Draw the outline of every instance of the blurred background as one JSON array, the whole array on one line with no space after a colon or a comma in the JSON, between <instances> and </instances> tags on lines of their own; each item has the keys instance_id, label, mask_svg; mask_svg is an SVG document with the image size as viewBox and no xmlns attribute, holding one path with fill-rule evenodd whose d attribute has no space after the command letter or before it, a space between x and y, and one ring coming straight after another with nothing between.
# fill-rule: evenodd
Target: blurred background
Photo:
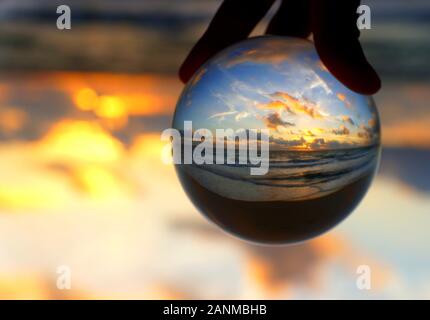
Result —
<instances>
[{"instance_id":1,"label":"blurred background","mask_svg":"<svg viewBox=\"0 0 430 320\"><path fill-rule=\"evenodd\" d=\"M375 97L383 125L383 155L379 173L363 202L347 220L326 235L300 245L285 247L265 247L249 244L226 235L203 218L186 198L171 166L162 164L160 132L169 127L176 101L183 86L177 79L177 70L185 56L204 30L220 3L216 0L19 0L1 0L0 5L0 298L54 299L119 298L271 299L344 298L362 299L385 298L430 298L430 129L430 70L428 66L430 51L430 3L425 0L361 1L372 8L372 30L362 31L362 42L368 57L382 77L383 88ZM72 8L72 30L59 31L56 27L56 7L65 3ZM367 265L372 269L372 290L359 290L356 285L358 265ZM57 290L57 268L63 265L70 267L72 274L72 290ZM261 33L272 11L254 33Z\"/></svg>"}]
</instances>

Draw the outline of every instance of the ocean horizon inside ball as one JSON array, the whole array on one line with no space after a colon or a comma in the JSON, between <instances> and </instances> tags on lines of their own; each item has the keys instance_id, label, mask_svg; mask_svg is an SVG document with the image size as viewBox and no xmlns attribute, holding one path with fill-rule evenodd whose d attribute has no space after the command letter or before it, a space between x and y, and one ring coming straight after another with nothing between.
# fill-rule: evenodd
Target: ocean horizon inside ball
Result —
<instances>
[{"instance_id":1,"label":"ocean horizon inside ball","mask_svg":"<svg viewBox=\"0 0 430 320\"><path fill-rule=\"evenodd\" d=\"M182 139L175 168L184 190L200 212L228 233L253 242L271 244L287 244L307 240L328 231L351 213L366 193L379 163L380 145L380 127L378 114L372 98L351 91L336 79L324 66L310 41L288 37L264 36L245 40L222 51L203 65L186 85L176 107L172 126L180 132ZM268 142L268 152L257 150L256 156L268 161L259 163L240 159L242 137L247 139L246 156L264 143ZM223 136L217 136L217 129L229 133ZM219 153L215 146L223 146L225 153ZM251 169L260 167L260 174L253 174ZM252 143L264 136L265 141L260 141L251 148ZM202 142L214 148L202 148ZM191 142L191 148L186 147L186 141ZM201 157L196 161L195 154Z\"/></svg>"}]
</instances>

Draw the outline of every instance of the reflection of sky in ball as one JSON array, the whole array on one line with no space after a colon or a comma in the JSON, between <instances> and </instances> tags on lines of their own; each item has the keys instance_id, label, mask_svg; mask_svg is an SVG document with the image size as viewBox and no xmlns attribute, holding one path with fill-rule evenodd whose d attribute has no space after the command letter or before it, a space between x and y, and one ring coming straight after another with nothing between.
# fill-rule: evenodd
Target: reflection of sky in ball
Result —
<instances>
[{"instance_id":1,"label":"reflection of sky in ball","mask_svg":"<svg viewBox=\"0 0 430 320\"><path fill-rule=\"evenodd\" d=\"M379 120L372 98L353 93L332 76L321 62L311 42L299 39L279 37L260 37L243 41L223 51L200 68L184 89L176 109L173 125L176 129L184 129L184 138L188 138L190 133L185 131L184 121L192 121L192 130L210 129L213 143L223 138L218 136L217 129L233 129L239 137L239 130L269 129L269 154L262 155L268 162L268 169L263 175L253 175L249 168L255 163L237 163L237 149L235 163L225 163L229 156L224 154L224 163L213 163L213 154L207 163L178 164L176 168L180 181L191 200L200 211L224 230L238 237L259 243L286 244L307 240L326 232L350 214L365 194L375 171L379 156ZM202 142L196 137L193 142L196 147Z\"/></svg>"},{"instance_id":2,"label":"reflection of sky in ball","mask_svg":"<svg viewBox=\"0 0 430 320\"><path fill-rule=\"evenodd\" d=\"M222 137L216 137L216 129L246 130L251 129L269 129L270 146L269 151L269 168L267 173L259 178L250 174L249 165L210 164L183 166L178 170L208 190L225 198L243 201L302 201L320 198L338 192L358 181L372 176L377 164L379 139L379 120L372 98L354 93L334 78L321 62L311 42L293 38L265 36L246 40L224 50L200 68L184 89L176 109L173 125L176 129L184 129L184 121L192 121L193 130L204 128L210 130L215 141Z\"/></svg>"},{"instance_id":3,"label":"reflection of sky in ball","mask_svg":"<svg viewBox=\"0 0 430 320\"><path fill-rule=\"evenodd\" d=\"M266 128L271 129L271 141L276 145L298 150L339 149L377 144L379 140L379 123L371 98L357 94L349 90L330 74L321 62L311 43L307 41L274 37L259 37L243 42L224 51L202 67L190 81L179 102L174 127L182 127L183 120L193 120L193 128L206 128L215 131L216 128L251 128L255 129Z\"/></svg>"}]
</instances>

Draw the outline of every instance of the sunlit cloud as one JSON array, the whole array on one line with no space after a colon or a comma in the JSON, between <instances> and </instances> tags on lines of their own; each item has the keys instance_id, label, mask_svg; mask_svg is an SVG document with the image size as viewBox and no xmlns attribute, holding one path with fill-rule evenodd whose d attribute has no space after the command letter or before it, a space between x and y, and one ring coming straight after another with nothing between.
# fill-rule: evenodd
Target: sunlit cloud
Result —
<instances>
[{"instance_id":1,"label":"sunlit cloud","mask_svg":"<svg viewBox=\"0 0 430 320\"><path fill-rule=\"evenodd\" d=\"M343 115L339 117L339 120L347 124L349 124L353 126L355 126L355 122L353 120L350 116Z\"/></svg>"},{"instance_id":2,"label":"sunlit cloud","mask_svg":"<svg viewBox=\"0 0 430 320\"><path fill-rule=\"evenodd\" d=\"M313 130L305 130L304 133L304 135L311 137L314 137L316 134L311 131Z\"/></svg>"},{"instance_id":3,"label":"sunlit cloud","mask_svg":"<svg viewBox=\"0 0 430 320\"><path fill-rule=\"evenodd\" d=\"M276 145L281 146L292 148L296 148L300 147L304 148L308 145L305 144L307 143L303 136L302 138L294 139L285 139L281 137L277 137L277 138L272 137L271 140L271 142L275 143Z\"/></svg>"},{"instance_id":4,"label":"sunlit cloud","mask_svg":"<svg viewBox=\"0 0 430 320\"><path fill-rule=\"evenodd\" d=\"M351 108L351 103L347 98L345 94L339 93L336 95L339 100L344 103L347 108Z\"/></svg>"},{"instance_id":5,"label":"sunlit cloud","mask_svg":"<svg viewBox=\"0 0 430 320\"><path fill-rule=\"evenodd\" d=\"M374 134L374 130L370 127L362 124L360 127L360 131L357 132L358 137L363 138L367 140L371 140Z\"/></svg>"},{"instance_id":6,"label":"sunlit cloud","mask_svg":"<svg viewBox=\"0 0 430 320\"><path fill-rule=\"evenodd\" d=\"M97 94L93 89L89 88L83 88L79 90L73 95L73 99L77 107L82 110L85 111L93 110L97 108L99 104L99 98Z\"/></svg>"},{"instance_id":7,"label":"sunlit cloud","mask_svg":"<svg viewBox=\"0 0 430 320\"><path fill-rule=\"evenodd\" d=\"M100 200L109 199L116 197L122 197L131 191L128 185L119 179L111 169L96 165L84 165L76 168L73 173L75 182L78 184L79 188L94 199Z\"/></svg>"},{"instance_id":8,"label":"sunlit cloud","mask_svg":"<svg viewBox=\"0 0 430 320\"><path fill-rule=\"evenodd\" d=\"M338 93L337 96L340 101L345 102L346 100L346 96L344 94Z\"/></svg>"},{"instance_id":9,"label":"sunlit cloud","mask_svg":"<svg viewBox=\"0 0 430 320\"><path fill-rule=\"evenodd\" d=\"M286 147L293 150L295 149L302 150L330 150L352 148L356 147L358 145L353 141L341 141L337 139L323 138L316 138L306 134L300 135L293 135L290 137L276 136L278 137L271 137L271 142L280 147Z\"/></svg>"},{"instance_id":10,"label":"sunlit cloud","mask_svg":"<svg viewBox=\"0 0 430 320\"><path fill-rule=\"evenodd\" d=\"M69 197L68 190L64 186L64 180L57 179L48 173L41 171L37 173L24 171L21 171L29 174L26 179L19 178L19 173L15 173L15 181L6 185L0 184L0 209L6 209L12 212L16 212L29 210L57 208L62 206Z\"/></svg>"},{"instance_id":11,"label":"sunlit cloud","mask_svg":"<svg viewBox=\"0 0 430 320\"><path fill-rule=\"evenodd\" d=\"M126 115L140 115L163 114L162 110L164 103L163 99L157 96L148 95L136 93L130 94L100 95L90 88L84 88L78 90L73 96L73 100L77 108L83 111L93 111L98 116L112 119L122 117Z\"/></svg>"},{"instance_id":12,"label":"sunlit cloud","mask_svg":"<svg viewBox=\"0 0 430 320\"><path fill-rule=\"evenodd\" d=\"M377 123L376 116L374 115L373 114L372 119L371 117L368 121L368 126L373 128L374 127L378 124Z\"/></svg>"},{"instance_id":13,"label":"sunlit cloud","mask_svg":"<svg viewBox=\"0 0 430 320\"><path fill-rule=\"evenodd\" d=\"M88 161L104 163L118 160L123 152L123 148L122 143L113 137L106 131L96 123L83 121L64 120L53 127L40 142L40 147L44 150L45 154L57 160L72 161Z\"/></svg>"},{"instance_id":14,"label":"sunlit cloud","mask_svg":"<svg viewBox=\"0 0 430 320\"><path fill-rule=\"evenodd\" d=\"M182 233L169 225L168 214L176 218L182 215L200 222L200 218L182 192L173 171L160 164L160 151L163 146L158 134L137 136L129 149L98 122L111 112L96 114L101 97L112 97L126 105L126 115L142 115L167 114L170 107L162 107L169 98L151 98L151 94L127 90L136 84L124 78L125 84L121 88L116 84L109 88L97 82L80 83L71 90L70 97L81 88L94 88L98 102L86 111L76 105L76 112L94 114L98 119L82 121L76 118L68 118L59 122L53 121L41 139L27 144L13 143L0 145L1 173L0 206L3 211L3 223L4 247L15 254L15 260L2 259L3 266L10 262L13 271L2 274L0 278L0 290L6 298L86 298L87 294L76 294L75 288L88 288L94 297L104 297L116 294L108 291L120 283L120 290L133 297L187 298L182 292L193 294L197 297L214 297L223 289L233 297L285 297L306 290L313 293L317 292L331 266L343 273L355 275L356 266L364 262L372 265L372 289L376 290L380 278L385 279L390 270L380 267L380 263L365 256L346 239L339 238L332 233L301 245L284 248L256 246L233 240L216 230L220 238L207 240L210 226L204 226L205 233L199 234L192 229ZM429 146L428 118L386 126L384 137L388 143L422 143ZM311 133L319 132L329 134L331 128L288 131L294 137L279 142L302 149L353 146L345 142L333 141L328 138L312 139ZM75 266L73 292L68 293L59 292L55 287L49 264L59 258L69 261ZM233 271L213 274L222 281L207 282L211 290L194 289L192 281L184 283L177 281L184 270L195 265L198 278L207 274L208 268ZM132 187L125 181L127 177L138 180L144 191L138 196L129 192ZM123 196L122 192L129 195L129 206L113 207L109 202ZM175 241L180 244L174 257L168 252L160 257L162 249ZM41 274L17 275L19 267L36 270L48 271L48 276ZM136 282L136 276L143 269L148 271L143 279L152 278L154 283ZM210 248L212 260L201 263L200 254ZM29 123L26 115L12 126L16 130ZM162 275L151 271L159 269L159 261L166 261L170 267L163 269ZM376 119L370 119L366 124L369 130L376 125ZM97 205L85 203L86 197L97 199ZM15 210L25 214L9 217L5 214ZM85 246L76 245L76 237L85 240ZM150 109L152 99L161 109ZM157 237L141 239L152 231ZM35 247L39 248L37 254L28 254ZM92 267L88 268L88 256L92 257ZM248 274L236 282L230 279ZM41 255L48 261L45 270ZM235 119L241 112L228 115ZM62 250L52 250L53 243ZM134 285L142 291L129 289ZM284 110L279 106L271 111ZM142 89L152 86L150 81ZM54 213L55 217L48 217L47 213ZM113 80L107 75L107 83ZM114 213L106 219L106 213ZM171 201L165 201L167 194ZM146 250L136 250L140 246Z\"/></svg>"},{"instance_id":15,"label":"sunlit cloud","mask_svg":"<svg viewBox=\"0 0 430 320\"><path fill-rule=\"evenodd\" d=\"M279 99L262 106L270 109L279 108L284 109L289 112L293 114L301 113L309 116L315 119L323 119L326 115L318 109L318 106L314 103L305 99L299 99L292 96L287 93L281 92L276 92L271 95L274 99Z\"/></svg>"},{"instance_id":16,"label":"sunlit cloud","mask_svg":"<svg viewBox=\"0 0 430 320\"><path fill-rule=\"evenodd\" d=\"M242 119L244 119L249 117L252 115L248 112L244 111L240 112L235 116L235 119L237 122L241 120Z\"/></svg>"},{"instance_id":17,"label":"sunlit cloud","mask_svg":"<svg viewBox=\"0 0 430 320\"><path fill-rule=\"evenodd\" d=\"M314 149L326 149L328 150L343 149L358 147L356 143L352 141L344 141L336 140L324 139L318 138L320 139L314 139L312 142L311 147Z\"/></svg>"},{"instance_id":18,"label":"sunlit cloud","mask_svg":"<svg viewBox=\"0 0 430 320\"><path fill-rule=\"evenodd\" d=\"M336 129L332 129L332 133L336 135L348 135L350 134L350 130L347 127L342 125L341 127L340 125L340 127Z\"/></svg>"},{"instance_id":19,"label":"sunlit cloud","mask_svg":"<svg viewBox=\"0 0 430 320\"><path fill-rule=\"evenodd\" d=\"M125 117L127 113L126 107L124 103L120 97L114 96L100 96L100 102L95 112L99 117L110 119L116 119Z\"/></svg>"},{"instance_id":20,"label":"sunlit cloud","mask_svg":"<svg viewBox=\"0 0 430 320\"><path fill-rule=\"evenodd\" d=\"M250 257L248 264L249 271L255 280L267 294L275 296L281 293L285 296L286 292L294 292L295 287L303 287L311 288L316 291L322 286L323 279L320 271L323 264L335 257L338 257L350 246L334 236L325 236L311 241L294 246L284 247L268 247L250 246L248 250Z\"/></svg>"},{"instance_id":21,"label":"sunlit cloud","mask_svg":"<svg viewBox=\"0 0 430 320\"><path fill-rule=\"evenodd\" d=\"M126 106L124 102L120 97L114 96L100 96L99 103L94 113L101 118L107 120L107 124L111 126L112 129L116 129L124 127L127 123L128 117L127 110Z\"/></svg>"},{"instance_id":22,"label":"sunlit cloud","mask_svg":"<svg viewBox=\"0 0 430 320\"><path fill-rule=\"evenodd\" d=\"M179 81L174 81L170 78L159 76L131 75L96 73L91 73L84 75L77 73L56 73L48 77L41 75L35 80L38 84L48 86L55 86L69 94L76 107L83 111L95 111L99 106L101 96L113 96L122 101L127 115L132 116L168 115L172 113L176 104L176 101L182 87ZM126 82L127 86L123 86Z\"/></svg>"}]
</instances>

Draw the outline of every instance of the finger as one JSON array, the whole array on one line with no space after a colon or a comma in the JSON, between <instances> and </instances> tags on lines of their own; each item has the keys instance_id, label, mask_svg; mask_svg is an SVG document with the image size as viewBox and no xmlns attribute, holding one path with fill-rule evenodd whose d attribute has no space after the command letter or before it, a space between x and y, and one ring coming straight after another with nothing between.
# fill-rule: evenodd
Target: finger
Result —
<instances>
[{"instance_id":1,"label":"finger","mask_svg":"<svg viewBox=\"0 0 430 320\"><path fill-rule=\"evenodd\" d=\"M310 21L310 0L303 0L299 1L289 0L283 0L279 9L270 22L266 31L267 34L297 37L306 38L311 34Z\"/></svg>"},{"instance_id":2,"label":"finger","mask_svg":"<svg viewBox=\"0 0 430 320\"><path fill-rule=\"evenodd\" d=\"M246 38L252 31L255 26L267 12L275 0L225 0L220 7L203 36L197 43L191 51L183 63L179 72L179 76L182 81L187 82L199 67L210 58L219 51L232 44Z\"/></svg>"},{"instance_id":3,"label":"finger","mask_svg":"<svg viewBox=\"0 0 430 320\"><path fill-rule=\"evenodd\" d=\"M345 0L341 1L331 0L322 1L316 0L312 0L311 11L311 26L317 51L321 59L330 72L340 81L352 90L362 94L370 95L375 93L379 90L381 85L380 80L376 72L366 59L359 41L360 32L357 27L356 23L358 16L356 12L360 2L359 0Z\"/></svg>"}]
</instances>

